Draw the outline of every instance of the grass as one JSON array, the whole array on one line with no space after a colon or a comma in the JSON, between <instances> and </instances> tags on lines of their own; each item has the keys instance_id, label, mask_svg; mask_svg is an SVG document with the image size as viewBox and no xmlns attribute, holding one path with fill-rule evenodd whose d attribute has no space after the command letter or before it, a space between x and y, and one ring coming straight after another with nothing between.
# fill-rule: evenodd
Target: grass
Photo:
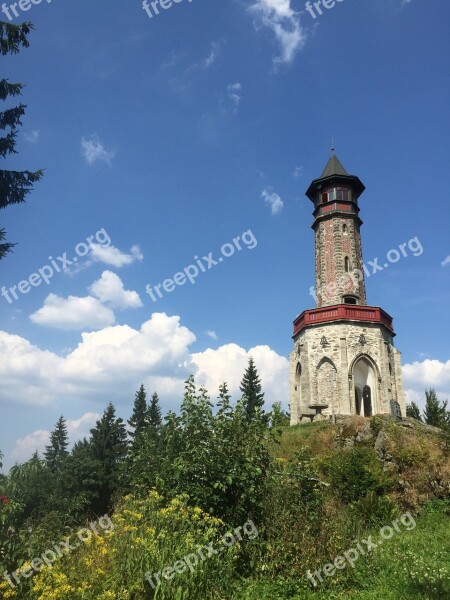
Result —
<instances>
[{"instance_id":1,"label":"grass","mask_svg":"<svg viewBox=\"0 0 450 600\"><path fill-rule=\"evenodd\" d=\"M450 501L434 501L427 506L416 520L416 527L409 531L403 529L366 556L359 559L352 570L349 566L331 578L324 578L324 582L314 590L310 584L307 588L307 580L304 573L299 573L298 580L247 580L235 594L233 600L345 600L349 599L366 600L444 600L450 598ZM374 530L372 534L374 542L380 539L379 530Z\"/></svg>"}]
</instances>

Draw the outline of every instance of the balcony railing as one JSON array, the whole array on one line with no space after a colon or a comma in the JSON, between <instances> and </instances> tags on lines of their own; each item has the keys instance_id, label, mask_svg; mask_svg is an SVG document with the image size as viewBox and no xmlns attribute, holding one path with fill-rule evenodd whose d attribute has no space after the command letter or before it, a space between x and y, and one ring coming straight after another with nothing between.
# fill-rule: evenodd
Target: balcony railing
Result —
<instances>
[{"instance_id":1,"label":"balcony railing","mask_svg":"<svg viewBox=\"0 0 450 600\"><path fill-rule=\"evenodd\" d=\"M390 332L394 333L393 328L393 320L391 316L382 309L378 307L347 305L343 304L329 307L325 307L307 310L301 313L294 322L294 335L298 334L304 327L335 321L351 321L370 322L383 324Z\"/></svg>"}]
</instances>

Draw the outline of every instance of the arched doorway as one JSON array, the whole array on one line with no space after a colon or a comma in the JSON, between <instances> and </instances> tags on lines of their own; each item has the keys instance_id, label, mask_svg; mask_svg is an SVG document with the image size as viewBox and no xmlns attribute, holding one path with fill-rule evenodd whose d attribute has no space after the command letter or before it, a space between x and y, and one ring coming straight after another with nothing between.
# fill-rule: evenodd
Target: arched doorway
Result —
<instances>
[{"instance_id":1,"label":"arched doorway","mask_svg":"<svg viewBox=\"0 0 450 600\"><path fill-rule=\"evenodd\" d=\"M372 363L366 356L361 356L353 365L353 375L355 395L355 414L367 417L369 417L376 413L376 404L377 389L376 384L377 380L375 367Z\"/></svg>"}]
</instances>

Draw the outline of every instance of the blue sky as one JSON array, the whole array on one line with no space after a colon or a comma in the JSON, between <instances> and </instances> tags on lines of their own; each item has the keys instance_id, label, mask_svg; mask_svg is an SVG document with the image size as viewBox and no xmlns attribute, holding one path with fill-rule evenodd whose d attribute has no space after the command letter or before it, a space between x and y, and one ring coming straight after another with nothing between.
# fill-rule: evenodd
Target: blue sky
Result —
<instances>
[{"instance_id":1,"label":"blue sky","mask_svg":"<svg viewBox=\"0 0 450 600\"><path fill-rule=\"evenodd\" d=\"M445 0L342 0L313 19L302 0L183 0L149 19L139 0L53 2L34 5L13 22L29 18L35 26L29 50L2 59L4 77L26 83L23 100L29 106L18 141L18 154L4 163L8 169L47 169L26 204L7 208L0 216L10 240L19 242L13 254L0 263L1 285L9 289L65 253L72 260L76 246L92 235L97 243L77 263L8 302L0 296L0 448L6 455L6 464L27 458L35 448L42 448L59 414L65 414L73 440L87 432L110 399L124 418L130 414L135 391L143 381L149 391L158 390L164 412L179 406L183 381L191 372L216 395L219 382L227 379L236 399L239 381L250 354L255 357L269 403L279 399L287 408L288 382L287 357L291 349L292 321L302 310L315 306L308 289L314 284L312 208L304 193L312 179L319 176L329 157L332 137L341 163L367 185L361 204L363 259L385 263L388 251L417 237L423 252L412 252L366 280L369 304L381 306L394 317L397 345L402 352L407 399L422 402L424 388L433 385L443 397L450 396L450 358L448 350L450 249L448 192L449 82L444 60L450 51L446 27L450 6ZM241 250L199 274L194 285L188 281L154 301L145 291L178 273L210 253L218 261L222 246L241 236Z\"/></svg>"}]
</instances>

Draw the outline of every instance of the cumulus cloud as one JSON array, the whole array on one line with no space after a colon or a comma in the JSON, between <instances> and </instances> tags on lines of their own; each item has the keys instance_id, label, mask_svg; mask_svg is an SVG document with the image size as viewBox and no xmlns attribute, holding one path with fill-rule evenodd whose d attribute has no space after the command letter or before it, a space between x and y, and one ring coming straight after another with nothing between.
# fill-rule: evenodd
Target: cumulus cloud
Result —
<instances>
[{"instance_id":1,"label":"cumulus cloud","mask_svg":"<svg viewBox=\"0 0 450 600\"><path fill-rule=\"evenodd\" d=\"M277 41L280 48L280 54L273 59L274 64L287 64L292 62L296 54L304 45L306 41L306 34L301 25L298 13L295 12L291 6L291 0L253 0L248 10L255 16L255 27L266 27L272 31Z\"/></svg>"},{"instance_id":2,"label":"cumulus cloud","mask_svg":"<svg viewBox=\"0 0 450 600\"><path fill-rule=\"evenodd\" d=\"M42 455L47 445L49 445L50 435L50 431L46 430L36 430L30 434L17 440L11 452L11 460L21 463L29 459L37 451ZM95 426L96 421L102 416L98 413L87 412L78 419L72 420L68 419L66 422L69 441L71 445L80 440L84 437L88 437L91 428Z\"/></svg>"},{"instance_id":3,"label":"cumulus cloud","mask_svg":"<svg viewBox=\"0 0 450 600\"><path fill-rule=\"evenodd\" d=\"M132 246L129 254L123 252L113 245L107 246L93 243L91 246L91 255L92 260L106 264L118 268L129 265L136 261L143 261L143 255L138 245Z\"/></svg>"},{"instance_id":4,"label":"cumulus cloud","mask_svg":"<svg viewBox=\"0 0 450 600\"><path fill-rule=\"evenodd\" d=\"M208 330L205 332L207 336L214 340L216 340L219 338L214 330Z\"/></svg>"},{"instance_id":5,"label":"cumulus cloud","mask_svg":"<svg viewBox=\"0 0 450 600\"><path fill-rule=\"evenodd\" d=\"M224 345L216 350L207 349L203 352L191 353L190 347L196 340L195 334L181 324L179 316L169 316L164 313L155 313L138 330L126 325L115 325L90 333L82 333L80 342L76 348L63 357L40 349L21 337L0 332L0 404L13 401L35 406L54 405L63 396L66 402L87 400L104 402L105 397L119 404L134 393L141 381L150 390L157 390L163 402L164 409L178 409L181 399L185 380L192 372L199 382L206 385L213 398L217 395L219 385L227 380L231 393L240 396L239 385L248 362L249 356L253 356L262 380L268 403L278 400L284 401L287 407L288 391L288 360L266 346L258 346L247 350L235 344ZM21 395L17 396L17 389L21 389Z\"/></svg>"},{"instance_id":6,"label":"cumulus cloud","mask_svg":"<svg viewBox=\"0 0 450 600\"><path fill-rule=\"evenodd\" d=\"M228 344L220 347L216 350L208 349L203 352L193 354L192 359L196 369L196 375L198 379L208 390L212 396L217 396L220 384L227 382L231 395L240 396L239 386L244 372L248 365L249 358L253 357L260 376L267 406L276 401L280 401L286 406L288 395L289 363L287 359L279 355L268 346L257 346L247 351L243 348L236 344Z\"/></svg>"},{"instance_id":7,"label":"cumulus cloud","mask_svg":"<svg viewBox=\"0 0 450 600\"><path fill-rule=\"evenodd\" d=\"M135 291L129 291L124 289L124 285L120 277L111 271L107 270L102 273L101 278L92 284L89 289L90 293L97 297L102 303L106 303L115 308L123 309L128 308L135 308L142 307L143 305L138 293Z\"/></svg>"},{"instance_id":8,"label":"cumulus cloud","mask_svg":"<svg viewBox=\"0 0 450 600\"><path fill-rule=\"evenodd\" d=\"M30 316L31 321L37 324L64 330L97 329L113 324L115 320L114 312L109 308L105 307L98 299L91 296L83 297L70 296L66 299L55 294L51 293L46 298L43 306Z\"/></svg>"},{"instance_id":9,"label":"cumulus cloud","mask_svg":"<svg viewBox=\"0 0 450 600\"><path fill-rule=\"evenodd\" d=\"M282 200L280 195L274 192L270 188L266 188L261 192L261 197L265 200L266 204L270 207L272 215L275 215L280 213L282 209L284 204Z\"/></svg>"},{"instance_id":10,"label":"cumulus cloud","mask_svg":"<svg viewBox=\"0 0 450 600\"><path fill-rule=\"evenodd\" d=\"M115 155L115 151L107 148L96 134L86 137L82 137L81 144L82 155L90 166L91 165L98 161L106 162L109 166Z\"/></svg>"},{"instance_id":11,"label":"cumulus cloud","mask_svg":"<svg viewBox=\"0 0 450 600\"><path fill-rule=\"evenodd\" d=\"M422 362L416 361L410 364L404 364L402 370L407 403L414 401L423 409L425 405L425 390L428 388L435 388L439 398L443 400L448 399L450 402L450 360L443 362L433 359L426 359Z\"/></svg>"}]
</instances>

